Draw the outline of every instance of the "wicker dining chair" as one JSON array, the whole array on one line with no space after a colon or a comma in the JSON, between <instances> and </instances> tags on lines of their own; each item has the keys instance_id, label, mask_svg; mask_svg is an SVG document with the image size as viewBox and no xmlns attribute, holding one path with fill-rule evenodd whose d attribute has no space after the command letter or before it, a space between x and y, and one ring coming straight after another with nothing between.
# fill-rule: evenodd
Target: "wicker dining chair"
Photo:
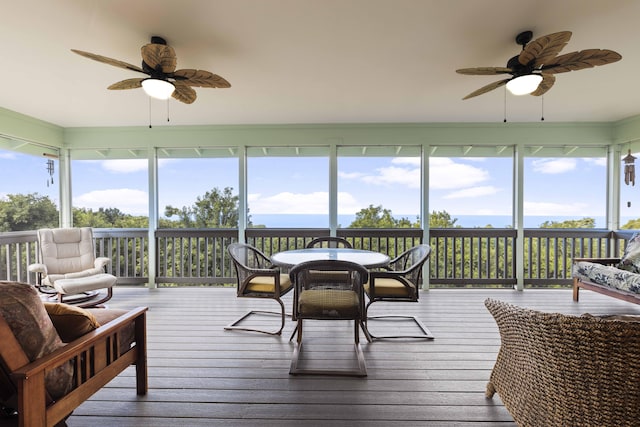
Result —
<instances>
[{"instance_id":1,"label":"wicker dining chair","mask_svg":"<svg viewBox=\"0 0 640 427\"><path fill-rule=\"evenodd\" d=\"M421 282L423 266L429 258L431 251L430 245L420 244L406 251L391 261L384 270L370 272L369 281L364 288L369 300L365 308L364 329L369 341L376 339L404 338L433 339L434 337L424 324L415 316L395 314L389 315L370 316L368 313L372 304L379 301L396 302L417 302L419 297L419 289ZM370 320L386 319L409 319L417 325L422 333L410 334L398 334L382 336L373 335L369 329Z\"/></svg>"},{"instance_id":2,"label":"wicker dining chair","mask_svg":"<svg viewBox=\"0 0 640 427\"><path fill-rule=\"evenodd\" d=\"M318 260L301 263L292 268L290 272L290 277L295 286L294 297L293 319L297 321L297 344L294 350L291 363L290 374L294 375L301 374L363 376L367 375L364 357L360 343L360 329L364 312L364 297L363 286L369 276L366 268L358 264L346 261L330 260ZM302 352L303 340L303 320L353 320L354 326L354 341L358 367L354 369L340 369L335 366L328 369L301 368L300 356Z\"/></svg>"},{"instance_id":3,"label":"wicker dining chair","mask_svg":"<svg viewBox=\"0 0 640 427\"><path fill-rule=\"evenodd\" d=\"M350 242L344 238L338 237L322 236L324 237L313 238L306 246L306 248L323 248L321 247L330 248L353 248Z\"/></svg>"},{"instance_id":4,"label":"wicker dining chair","mask_svg":"<svg viewBox=\"0 0 640 427\"><path fill-rule=\"evenodd\" d=\"M293 288L288 274L281 273L278 267L273 266L269 258L258 249L248 244L240 243L234 243L228 246L228 250L234 265L237 277L237 298L265 298L272 299L278 302L281 308L280 312L257 310L250 311L225 327L226 330L238 330L258 332L273 335L281 335L287 314L281 298ZM270 331L239 325L243 321L253 314L276 315L281 316L281 324L279 329L275 331Z\"/></svg>"}]
</instances>

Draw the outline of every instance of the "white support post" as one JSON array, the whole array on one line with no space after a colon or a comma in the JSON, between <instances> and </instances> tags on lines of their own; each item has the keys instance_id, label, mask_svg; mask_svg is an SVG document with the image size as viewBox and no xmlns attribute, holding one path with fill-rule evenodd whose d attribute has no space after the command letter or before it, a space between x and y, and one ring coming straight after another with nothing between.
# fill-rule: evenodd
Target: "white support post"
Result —
<instances>
[{"instance_id":1,"label":"white support post","mask_svg":"<svg viewBox=\"0 0 640 427\"><path fill-rule=\"evenodd\" d=\"M337 176L338 172L337 157L337 145L334 143L330 145L329 152L329 216L330 236L334 237L337 235L338 221L338 187Z\"/></svg>"},{"instance_id":2,"label":"white support post","mask_svg":"<svg viewBox=\"0 0 640 427\"><path fill-rule=\"evenodd\" d=\"M524 204L524 154L522 145L515 145L514 147L513 168L514 166L513 177L513 221L516 232L516 238L514 251L516 255L515 261L516 285L516 290L523 291L524 287L524 214L523 210Z\"/></svg>"},{"instance_id":3,"label":"white support post","mask_svg":"<svg viewBox=\"0 0 640 427\"><path fill-rule=\"evenodd\" d=\"M423 243L430 244L429 223L429 154L430 150L428 145L422 146L421 159L421 180L422 184L421 199L421 213L420 211L421 226L423 230ZM423 265L423 280L422 289L429 290L430 286L430 260Z\"/></svg>"},{"instance_id":4,"label":"white support post","mask_svg":"<svg viewBox=\"0 0 640 427\"><path fill-rule=\"evenodd\" d=\"M59 188L60 212L59 225L64 228L69 228L73 226L72 203L71 174L71 159L70 150L63 147L60 151L58 165L59 169L58 182Z\"/></svg>"},{"instance_id":5,"label":"white support post","mask_svg":"<svg viewBox=\"0 0 640 427\"><path fill-rule=\"evenodd\" d=\"M239 190L239 204L238 208L239 212L238 225L238 242L246 243L246 229L248 225L248 209L247 166L247 146L240 146L238 150Z\"/></svg>"},{"instance_id":6,"label":"white support post","mask_svg":"<svg viewBox=\"0 0 640 427\"><path fill-rule=\"evenodd\" d=\"M148 152L148 216L149 220L147 241L148 245L148 289L154 289L157 287L156 282L156 271L157 273L156 256L157 248L155 232L158 228L158 173L157 148L150 148Z\"/></svg>"}]
</instances>

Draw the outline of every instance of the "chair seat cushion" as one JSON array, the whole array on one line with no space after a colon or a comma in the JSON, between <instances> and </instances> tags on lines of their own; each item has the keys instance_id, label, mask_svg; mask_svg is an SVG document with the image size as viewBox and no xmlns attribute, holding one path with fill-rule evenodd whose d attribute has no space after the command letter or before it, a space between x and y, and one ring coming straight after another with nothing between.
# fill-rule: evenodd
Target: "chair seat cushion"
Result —
<instances>
[{"instance_id":1,"label":"chair seat cushion","mask_svg":"<svg viewBox=\"0 0 640 427\"><path fill-rule=\"evenodd\" d=\"M640 274L634 273L611 266L585 261L581 261L574 264L572 274L579 279L616 289L629 292L640 293Z\"/></svg>"},{"instance_id":2,"label":"chair seat cushion","mask_svg":"<svg viewBox=\"0 0 640 427\"><path fill-rule=\"evenodd\" d=\"M302 291L298 301L298 316L305 318L326 318L349 319L359 318L359 299L357 293L353 291L338 290L332 289L313 289Z\"/></svg>"},{"instance_id":3,"label":"chair seat cushion","mask_svg":"<svg viewBox=\"0 0 640 427\"><path fill-rule=\"evenodd\" d=\"M0 311L27 358L32 362L45 356L64 346L34 287L25 283L1 281L0 286ZM73 367L70 362L60 367L48 372L45 379L46 388L52 398L57 399L70 391L73 385Z\"/></svg>"},{"instance_id":4,"label":"chair seat cushion","mask_svg":"<svg viewBox=\"0 0 640 427\"><path fill-rule=\"evenodd\" d=\"M273 277L265 276L257 276L250 280L245 290L252 293L269 293L273 294L275 291L275 281ZM280 274L280 291L282 295L292 287L292 283L290 279L288 274Z\"/></svg>"},{"instance_id":5,"label":"chair seat cushion","mask_svg":"<svg viewBox=\"0 0 640 427\"><path fill-rule=\"evenodd\" d=\"M69 278L56 280L53 284L56 291L62 294L76 294L89 291L103 289L111 287L116 284L117 278L111 274L101 273L93 276L74 278Z\"/></svg>"},{"instance_id":6,"label":"chair seat cushion","mask_svg":"<svg viewBox=\"0 0 640 427\"><path fill-rule=\"evenodd\" d=\"M377 297L383 297L387 296L392 297L410 297L412 293L412 289L408 288L404 283L392 278L375 278L375 293ZM370 295L370 284L369 282L365 284L364 288L367 295Z\"/></svg>"}]
</instances>

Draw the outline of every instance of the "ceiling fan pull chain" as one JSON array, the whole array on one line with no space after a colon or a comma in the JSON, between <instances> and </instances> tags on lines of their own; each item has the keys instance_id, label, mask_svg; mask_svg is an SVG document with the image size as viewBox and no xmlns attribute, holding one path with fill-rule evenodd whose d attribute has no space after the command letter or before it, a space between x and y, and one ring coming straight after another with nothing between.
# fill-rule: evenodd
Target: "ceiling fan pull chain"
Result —
<instances>
[{"instance_id":1,"label":"ceiling fan pull chain","mask_svg":"<svg viewBox=\"0 0 640 427\"><path fill-rule=\"evenodd\" d=\"M504 109L503 114L504 118L503 119L503 123L506 123L507 121L506 113L507 109L507 95L506 88L505 86L504 93Z\"/></svg>"},{"instance_id":2,"label":"ceiling fan pull chain","mask_svg":"<svg viewBox=\"0 0 640 427\"><path fill-rule=\"evenodd\" d=\"M542 95L541 98L541 121L544 121L544 95Z\"/></svg>"},{"instance_id":3,"label":"ceiling fan pull chain","mask_svg":"<svg viewBox=\"0 0 640 427\"><path fill-rule=\"evenodd\" d=\"M149 126L150 130L152 128L151 121L151 99L152 98L148 97L149 107Z\"/></svg>"},{"instance_id":4,"label":"ceiling fan pull chain","mask_svg":"<svg viewBox=\"0 0 640 427\"><path fill-rule=\"evenodd\" d=\"M169 99L167 99L167 122L170 122L169 113Z\"/></svg>"}]
</instances>

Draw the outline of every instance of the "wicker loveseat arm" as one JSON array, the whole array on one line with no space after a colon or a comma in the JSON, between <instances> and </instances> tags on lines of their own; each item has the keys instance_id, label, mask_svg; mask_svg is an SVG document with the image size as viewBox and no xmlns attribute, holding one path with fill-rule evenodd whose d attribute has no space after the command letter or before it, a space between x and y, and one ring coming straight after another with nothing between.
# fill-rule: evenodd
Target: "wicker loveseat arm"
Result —
<instances>
[{"instance_id":1,"label":"wicker loveseat arm","mask_svg":"<svg viewBox=\"0 0 640 427\"><path fill-rule=\"evenodd\" d=\"M518 307L499 301L488 299L485 304L497 323L501 339L501 347L487 387L487 397L491 398L496 391L518 426L637 426L640 419L640 364L634 362L640 353L640 321L611 320L587 315L571 316L555 313L544 313Z\"/></svg>"}]
</instances>

